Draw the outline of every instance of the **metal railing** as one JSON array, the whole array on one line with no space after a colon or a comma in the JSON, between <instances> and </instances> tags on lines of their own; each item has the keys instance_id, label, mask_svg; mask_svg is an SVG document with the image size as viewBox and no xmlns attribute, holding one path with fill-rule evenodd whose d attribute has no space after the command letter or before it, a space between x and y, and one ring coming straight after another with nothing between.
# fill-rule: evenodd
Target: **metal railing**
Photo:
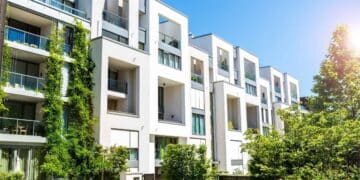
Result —
<instances>
[{"instance_id":1,"label":"metal railing","mask_svg":"<svg viewBox=\"0 0 360 180\"><path fill-rule=\"evenodd\" d=\"M139 27L139 42L141 42L145 44L146 44L146 29L142 28L143 27Z\"/></svg>"},{"instance_id":2,"label":"metal railing","mask_svg":"<svg viewBox=\"0 0 360 180\"><path fill-rule=\"evenodd\" d=\"M86 12L83 11L69 6L60 2L56 0L32 0L34 1L41 2L45 4L55 8L71 14L74 15L84 18L86 18Z\"/></svg>"},{"instance_id":3,"label":"metal railing","mask_svg":"<svg viewBox=\"0 0 360 180\"><path fill-rule=\"evenodd\" d=\"M160 32L159 33L159 41L163 42L164 43L169 45L178 49L180 49L180 41L173 37Z\"/></svg>"},{"instance_id":4,"label":"metal railing","mask_svg":"<svg viewBox=\"0 0 360 180\"><path fill-rule=\"evenodd\" d=\"M36 136L40 136L42 131L41 126L41 122L37 120L31 120L14 118L4 117L0 117L0 133L3 134L12 134L23 135Z\"/></svg>"},{"instance_id":5,"label":"metal railing","mask_svg":"<svg viewBox=\"0 0 360 180\"><path fill-rule=\"evenodd\" d=\"M103 13L103 20L104 20L110 23L123 28L126 29L128 29L128 20L125 18L111 12L107 10L104 10Z\"/></svg>"},{"instance_id":6,"label":"metal railing","mask_svg":"<svg viewBox=\"0 0 360 180\"><path fill-rule=\"evenodd\" d=\"M203 84L203 79L201 75L194 73L192 73L191 76L191 80L200 84Z\"/></svg>"},{"instance_id":7,"label":"metal railing","mask_svg":"<svg viewBox=\"0 0 360 180\"><path fill-rule=\"evenodd\" d=\"M44 86L44 79L42 78L37 77L23 74L13 72L9 72L9 84L14 87L18 87L27 89L28 90L39 91L43 90Z\"/></svg>"},{"instance_id":8,"label":"metal railing","mask_svg":"<svg viewBox=\"0 0 360 180\"><path fill-rule=\"evenodd\" d=\"M6 40L15 42L23 44L36 48L46 50L50 49L49 48L49 42L50 42L48 38L35 34L31 33L15 28L7 26L5 28L5 38Z\"/></svg>"},{"instance_id":9,"label":"metal railing","mask_svg":"<svg viewBox=\"0 0 360 180\"><path fill-rule=\"evenodd\" d=\"M110 79L108 81L108 89L114 91L123 93L127 94L127 82L122 82L118 80Z\"/></svg>"}]
</instances>

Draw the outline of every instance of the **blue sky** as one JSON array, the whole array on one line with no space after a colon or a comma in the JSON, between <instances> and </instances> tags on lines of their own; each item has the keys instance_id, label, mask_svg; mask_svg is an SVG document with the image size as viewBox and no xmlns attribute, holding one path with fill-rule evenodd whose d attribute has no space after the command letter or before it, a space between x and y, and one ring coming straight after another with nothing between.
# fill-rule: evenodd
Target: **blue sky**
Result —
<instances>
[{"instance_id":1,"label":"blue sky","mask_svg":"<svg viewBox=\"0 0 360 180\"><path fill-rule=\"evenodd\" d=\"M257 55L260 59L260 65L271 65L284 72L287 72L299 79L300 83L300 93L302 96L311 95L311 90L313 83L313 76L318 73L320 65L326 54L332 33L335 29L337 24L346 24L351 28L360 28L360 0L303 0L299 1L291 0L165 0L163 1L187 15L189 19L189 31L195 35L199 35L211 32L226 40L247 50Z\"/></svg>"}]
</instances>

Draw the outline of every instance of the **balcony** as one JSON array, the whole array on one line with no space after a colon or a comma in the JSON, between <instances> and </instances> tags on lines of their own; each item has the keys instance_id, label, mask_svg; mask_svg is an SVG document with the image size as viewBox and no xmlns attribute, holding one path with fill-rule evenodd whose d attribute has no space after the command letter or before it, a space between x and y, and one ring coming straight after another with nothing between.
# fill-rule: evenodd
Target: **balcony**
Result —
<instances>
[{"instance_id":1,"label":"balcony","mask_svg":"<svg viewBox=\"0 0 360 180\"><path fill-rule=\"evenodd\" d=\"M192 73L191 78L192 81L200 84L203 84L203 79L201 75L194 73Z\"/></svg>"},{"instance_id":2,"label":"balcony","mask_svg":"<svg viewBox=\"0 0 360 180\"><path fill-rule=\"evenodd\" d=\"M223 61L219 63L219 68L225 71L228 71L229 69L229 68L228 64L224 61Z\"/></svg>"},{"instance_id":3,"label":"balcony","mask_svg":"<svg viewBox=\"0 0 360 180\"><path fill-rule=\"evenodd\" d=\"M163 43L171 46L175 48L180 49L180 41L175 38L160 32L159 33L159 41Z\"/></svg>"},{"instance_id":4,"label":"balcony","mask_svg":"<svg viewBox=\"0 0 360 180\"><path fill-rule=\"evenodd\" d=\"M5 40L7 40L13 42L17 42L17 43L26 45L31 47L48 51L49 46L49 42L50 42L48 38L35 34L30 33L22 30L7 26L5 28Z\"/></svg>"},{"instance_id":5,"label":"balcony","mask_svg":"<svg viewBox=\"0 0 360 180\"><path fill-rule=\"evenodd\" d=\"M274 88L276 93L281 93L281 88L279 86L275 86L275 88Z\"/></svg>"},{"instance_id":6,"label":"balcony","mask_svg":"<svg viewBox=\"0 0 360 180\"><path fill-rule=\"evenodd\" d=\"M108 82L108 90L114 91L122 93L127 94L127 88L128 90L127 82L122 82L118 80L113 79L109 79Z\"/></svg>"},{"instance_id":7,"label":"balcony","mask_svg":"<svg viewBox=\"0 0 360 180\"><path fill-rule=\"evenodd\" d=\"M125 18L111 12L110 11L104 10L103 13L103 20L104 20L112 24L125 29L128 29L128 20Z\"/></svg>"},{"instance_id":8,"label":"balcony","mask_svg":"<svg viewBox=\"0 0 360 180\"><path fill-rule=\"evenodd\" d=\"M252 73L247 72L246 74L245 72L245 78L252 81L256 81L256 75Z\"/></svg>"},{"instance_id":9,"label":"balcony","mask_svg":"<svg viewBox=\"0 0 360 180\"><path fill-rule=\"evenodd\" d=\"M41 136L42 129L41 128L41 122L37 120L31 120L12 118L4 117L0 117L0 134L9 134L20 135L37 136Z\"/></svg>"},{"instance_id":10,"label":"balcony","mask_svg":"<svg viewBox=\"0 0 360 180\"><path fill-rule=\"evenodd\" d=\"M261 98L261 103L265 105L267 105L267 99L265 98Z\"/></svg>"},{"instance_id":11,"label":"balcony","mask_svg":"<svg viewBox=\"0 0 360 180\"><path fill-rule=\"evenodd\" d=\"M56 0L31 0L33 1L40 2L46 4L46 5L62 11L68 13L69 13L76 16L86 19L86 12L80 10L69 6L60 2Z\"/></svg>"},{"instance_id":12,"label":"balcony","mask_svg":"<svg viewBox=\"0 0 360 180\"><path fill-rule=\"evenodd\" d=\"M44 81L44 79L42 78L37 77L13 72L9 72L9 85L16 88L23 88L26 90L39 91L43 90L44 86L43 87Z\"/></svg>"},{"instance_id":13,"label":"balcony","mask_svg":"<svg viewBox=\"0 0 360 180\"><path fill-rule=\"evenodd\" d=\"M31 33L15 28L7 26L5 28L5 40L29 46L33 48L49 51L49 45L50 41L49 38L39 35ZM69 55L72 49L71 45L65 44L64 45L64 53L65 55Z\"/></svg>"}]
</instances>

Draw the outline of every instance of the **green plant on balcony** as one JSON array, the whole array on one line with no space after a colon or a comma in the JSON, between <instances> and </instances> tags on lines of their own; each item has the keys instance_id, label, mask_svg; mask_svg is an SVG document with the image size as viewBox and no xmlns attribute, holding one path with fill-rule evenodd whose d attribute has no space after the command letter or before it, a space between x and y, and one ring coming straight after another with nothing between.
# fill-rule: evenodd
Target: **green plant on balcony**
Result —
<instances>
[{"instance_id":1,"label":"green plant on balcony","mask_svg":"<svg viewBox=\"0 0 360 180\"><path fill-rule=\"evenodd\" d=\"M220 67L220 68L226 71L228 70L227 60L225 58L222 62L221 60Z\"/></svg>"},{"instance_id":2,"label":"green plant on balcony","mask_svg":"<svg viewBox=\"0 0 360 180\"><path fill-rule=\"evenodd\" d=\"M232 120L228 120L228 129L230 130L234 130L234 128Z\"/></svg>"}]
</instances>

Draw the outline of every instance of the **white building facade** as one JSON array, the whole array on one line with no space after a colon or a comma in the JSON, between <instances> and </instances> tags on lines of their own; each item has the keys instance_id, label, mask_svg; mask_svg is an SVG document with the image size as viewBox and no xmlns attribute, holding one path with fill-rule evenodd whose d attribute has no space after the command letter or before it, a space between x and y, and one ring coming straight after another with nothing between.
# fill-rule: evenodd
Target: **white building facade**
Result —
<instances>
[{"instance_id":1,"label":"white building facade","mask_svg":"<svg viewBox=\"0 0 360 180\"><path fill-rule=\"evenodd\" d=\"M0 154L1 163L7 165L0 167L1 171L23 171L28 179L36 179L38 171L36 167L38 149L46 143L46 138L42 137L37 125L41 123L42 112L41 107L45 97L41 92L43 79L46 75L46 66L45 61L49 53L43 42L48 40L53 24L58 28L68 27L65 34L66 52L71 49L73 28L76 19L80 20L91 33L91 56L96 65L94 75L94 116L99 120L94 128L96 141L105 147L122 145L129 149L128 171L122 174L122 179L154 179L161 175L161 160L167 144L193 144L198 146L203 144L207 146L207 155L220 170L231 173L246 173L249 156L241 150L241 145L247 142L243 133L250 128L266 134L273 125L280 129L284 126L274 113L277 108L284 108L299 101L299 83L294 77L280 72L270 67L259 67L258 57L212 34L208 34L195 37L189 36L188 17L158 0L26 0L9 0L9 7L8 23L5 40L13 50L13 61L14 67L8 84L5 90L8 94L8 105L11 113L1 115ZM68 78L68 64L73 61L65 52L64 56L66 62L63 68L63 90L65 101ZM14 134L10 127L15 124L17 129Z\"/></svg>"}]
</instances>

